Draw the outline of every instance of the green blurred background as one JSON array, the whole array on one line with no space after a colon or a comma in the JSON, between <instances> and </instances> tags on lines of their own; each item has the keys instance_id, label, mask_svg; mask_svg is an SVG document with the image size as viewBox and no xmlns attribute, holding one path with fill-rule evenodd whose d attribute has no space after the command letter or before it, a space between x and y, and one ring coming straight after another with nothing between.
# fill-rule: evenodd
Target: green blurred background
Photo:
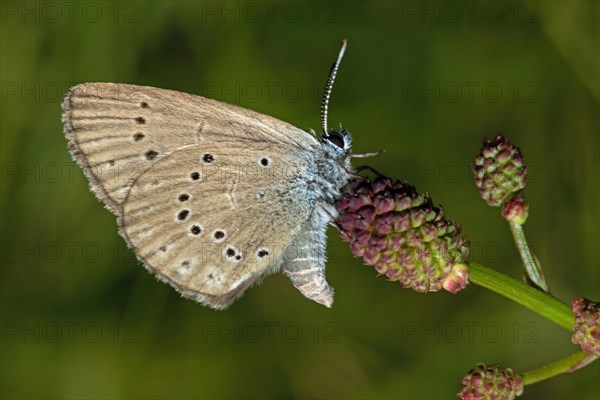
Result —
<instances>
[{"instance_id":1,"label":"green blurred background","mask_svg":"<svg viewBox=\"0 0 600 400\"><path fill-rule=\"evenodd\" d=\"M479 198L468 169L484 138L501 131L522 149L531 169L526 193L532 208L526 231L544 266L553 294L567 302L576 295L600 300L599 211L599 4L593 1L473 2L410 1L356 2L19 2L3 1L1 28L2 289L1 394L3 398L380 398L437 399L454 397L462 375L477 362L498 363L523 372L575 352L569 333L517 305L476 286L456 295L445 293L417 294L385 280L353 257L334 231L330 230L328 276L337 293L333 309L327 309L302 297L282 275L271 276L226 311L212 311L183 298L142 269L117 233L115 218L96 201L79 169L70 160L62 131L60 102L69 87L79 82L102 81L142 84L188 92L234 103L274 116L304 129L319 129L319 106L323 85L342 38L350 39L329 110L332 127L340 121L354 134L354 151L388 150L367 163L387 175L408 180L443 205L449 218L461 222L473 244L470 258L516 277L522 275L506 223ZM525 388L524 399L599 398L600 362L586 369Z\"/></svg>"}]
</instances>

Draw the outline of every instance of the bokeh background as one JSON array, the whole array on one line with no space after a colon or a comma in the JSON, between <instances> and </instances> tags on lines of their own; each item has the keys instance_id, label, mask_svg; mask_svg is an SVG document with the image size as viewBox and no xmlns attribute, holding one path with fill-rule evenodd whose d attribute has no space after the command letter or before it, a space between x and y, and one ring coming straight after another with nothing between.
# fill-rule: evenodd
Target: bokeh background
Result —
<instances>
[{"instance_id":1,"label":"bokeh background","mask_svg":"<svg viewBox=\"0 0 600 400\"><path fill-rule=\"evenodd\" d=\"M470 258L517 278L522 274L506 223L479 198L468 169L484 138L502 132L521 148L531 168L526 193L532 208L525 230L544 266L553 294L567 302L576 295L600 300L599 211L599 3L590 1L495 1L479 3L431 1L317 2L26 2L4 1L1 5L1 163L2 169L1 398L186 398L366 398L438 399L455 397L461 376L478 362L500 363L522 373L577 351L568 332L513 303L476 286L456 295L445 293L417 294L385 280L352 256L334 230L330 230L328 276L336 291L335 307L327 309L302 297L282 275L271 276L226 311L214 311L184 299L142 269L117 233L115 218L96 201L79 169L69 158L60 120L62 98L70 86L90 80L152 85L206 96L257 110L305 128L319 129L319 107L323 85L342 38L350 39L329 110L332 127L341 122L353 133L355 151L388 150L367 163L388 176L405 179L443 205L449 218L461 222L473 244ZM525 388L524 399L599 399L600 362L583 370Z\"/></svg>"}]
</instances>

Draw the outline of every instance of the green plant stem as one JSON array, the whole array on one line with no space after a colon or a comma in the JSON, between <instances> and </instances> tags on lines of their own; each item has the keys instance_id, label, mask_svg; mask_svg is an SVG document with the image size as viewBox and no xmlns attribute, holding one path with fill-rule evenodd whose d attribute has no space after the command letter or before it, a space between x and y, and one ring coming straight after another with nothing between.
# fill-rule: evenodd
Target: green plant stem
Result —
<instances>
[{"instance_id":1,"label":"green plant stem","mask_svg":"<svg viewBox=\"0 0 600 400\"><path fill-rule=\"evenodd\" d=\"M572 332L574 322L574 318L568 305L563 303L551 295L482 265L475 263L469 263L470 271L469 281L474 284L484 287L520 304L538 314Z\"/></svg>"},{"instance_id":2,"label":"green plant stem","mask_svg":"<svg viewBox=\"0 0 600 400\"><path fill-rule=\"evenodd\" d=\"M508 221L511 232L516 246L518 250L526 272L530 280L541 289L548 293L549 290L548 286L541 269L541 266L534 257L527 242L523 228L521 224L512 221Z\"/></svg>"},{"instance_id":3,"label":"green plant stem","mask_svg":"<svg viewBox=\"0 0 600 400\"><path fill-rule=\"evenodd\" d=\"M579 351L550 364L548 364L540 368L526 372L522 376L524 385L528 385L551 378L557 375L565 373L569 373L581 368L598 359L595 355L581 351Z\"/></svg>"}]
</instances>

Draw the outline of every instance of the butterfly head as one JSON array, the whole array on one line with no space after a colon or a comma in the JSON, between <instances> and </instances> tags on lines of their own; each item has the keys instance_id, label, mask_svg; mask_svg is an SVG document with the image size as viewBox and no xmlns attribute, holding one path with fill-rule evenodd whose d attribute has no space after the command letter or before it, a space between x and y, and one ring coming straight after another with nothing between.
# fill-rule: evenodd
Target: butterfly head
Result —
<instances>
[{"instance_id":1,"label":"butterfly head","mask_svg":"<svg viewBox=\"0 0 600 400\"><path fill-rule=\"evenodd\" d=\"M321 142L324 149L326 153L327 153L334 158L342 159L350 150L352 141L351 134L344 128L340 126L340 130L336 130L332 129L325 133L321 137Z\"/></svg>"}]
</instances>

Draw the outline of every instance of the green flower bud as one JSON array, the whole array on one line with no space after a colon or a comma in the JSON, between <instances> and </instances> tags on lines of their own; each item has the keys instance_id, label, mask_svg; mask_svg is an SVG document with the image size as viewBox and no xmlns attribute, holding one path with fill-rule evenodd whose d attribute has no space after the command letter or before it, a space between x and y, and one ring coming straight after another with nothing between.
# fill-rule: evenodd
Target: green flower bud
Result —
<instances>
[{"instance_id":1,"label":"green flower bud","mask_svg":"<svg viewBox=\"0 0 600 400\"><path fill-rule=\"evenodd\" d=\"M525 188L526 184L526 176L527 168L525 164L519 148L515 147L505 138L499 134L492 140L484 139L482 148L480 153L476 158L473 167L475 182L480 192L481 197L491 206L499 206L511 195Z\"/></svg>"},{"instance_id":2,"label":"green flower bud","mask_svg":"<svg viewBox=\"0 0 600 400\"><path fill-rule=\"evenodd\" d=\"M523 225L527 219L529 214L529 206L524 196L522 195L516 195L510 197L502 206L502 216L508 221L517 223Z\"/></svg>"}]
</instances>

